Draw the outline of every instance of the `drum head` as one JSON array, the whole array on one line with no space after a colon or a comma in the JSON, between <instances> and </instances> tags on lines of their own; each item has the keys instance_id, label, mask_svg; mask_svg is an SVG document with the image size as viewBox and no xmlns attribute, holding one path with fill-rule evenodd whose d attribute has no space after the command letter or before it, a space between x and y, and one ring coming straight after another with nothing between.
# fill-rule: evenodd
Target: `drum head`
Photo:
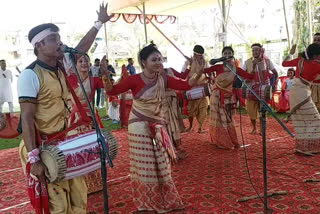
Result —
<instances>
[{"instance_id":1,"label":"drum head","mask_svg":"<svg viewBox=\"0 0 320 214\"><path fill-rule=\"evenodd\" d=\"M48 170L49 175L46 175L49 181L51 182L60 181L64 179L66 171L66 164L63 153L55 146L50 145L48 146L45 145L41 150L40 156L43 163L44 163Z\"/></svg>"},{"instance_id":2,"label":"drum head","mask_svg":"<svg viewBox=\"0 0 320 214\"><path fill-rule=\"evenodd\" d=\"M107 144L109 147L109 153L111 160L114 160L116 157L118 153L118 144L116 139L111 132L107 130L103 130L103 133L107 142Z\"/></svg>"},{"instance_id":3,"label":"drum head","mask_svg":"<svg viewBox=\"0 0 320 214\"><path fill-rule=\"evenodd\" d=\"M272 92L272 87L268 85L267 87L266 85L265 94L266 92L265 97L266 101L268 101L272 100L273 93Z\"/></svg>"}]
</instances>

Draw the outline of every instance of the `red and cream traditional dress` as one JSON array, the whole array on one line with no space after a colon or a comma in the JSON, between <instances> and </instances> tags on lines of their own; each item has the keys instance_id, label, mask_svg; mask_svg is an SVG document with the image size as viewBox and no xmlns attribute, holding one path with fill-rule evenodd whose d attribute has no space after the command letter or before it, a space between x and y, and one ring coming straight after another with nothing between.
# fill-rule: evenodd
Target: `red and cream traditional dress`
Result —
<instances>
[{"instance_id":1,"label":"red and cream traditional dress","mask_svg":"<svg viewBox=\"0 0 320 214\"><path fill-rule=\"evenodd\" d=\"M311 97L316 106L316 107L320 113L320 80L313 80L310 88L311 90ZM300 69L298 68L298 63L302 58L297 58L292 60L286 61L285 60L282 64L282 66L287 67L296 67L296 69ZM299 73L299 71L297 70L296 73Z\"/></svg>"},{"instance_id":2,"label":"red and cream traditional dress","mask_svg":"<svg viewBox=\"0 0 320 214\"><path fill-rule=\"evenodd\" d=\"M233 95L233 83L235 79L235 75L222 64L212 66L203 72L208 73L215 72L215 80L214 84L210 98L210 123L209 127L210 131L211 142L218 146L219 148L232 149L238 146L238 141L233 119L233 113L235 102ZM253 79L254 75L244 71L240 68L236 68L239 75L247 79Z\"/></svg>"},{"instance_id":3,"label":"red and cream traditional dress","mask_svg":"<svg viewBox=\"0 0 320 214\"><path fill-rule=\"evenodd\" d=\"M178 101L178 97L176 91L176 90L166 88L166 98L168 99L169 109L168 107L169 117L169 129L170 133L169 134L172 138L174 142L175 147L177 148L180 146L181 142L181 131L184 131L185 127L184 126L183 119L181 114L181 110ZM174 74L179 72L175 71L173 68L169 68L164 70L164 72L168 75L172 77L178 77Z\"/></svg>"},{"instance_id":4,"label":"red and cream traditional dress","mask_svg":"<svg viewBox=\"0 0 320 214\"><path fill-rule=\"evenodd\" d=\"M168 76L163 72L157 76L155 81L151 83L141 74L130 76L118 84L114 85L112 90L106 93L109 95L114 95L119 94L131 89L133 94L133 103L129 119L129 124L128 128L129 134L130 156L130 170L134 203L139 211L145 210L154 211L158 213L164 213L172 210L181 209L184 207L171 176L171 168L170 159L175 160L176 158L170 137L169 138L167 129L168 119L168 104L165 91L168 88L179 90L187 90L191 88L187 82L173 77Z\"/></svg>"},{"instance_id":5,"label":"red and cream traditional dress","mask_svg":"<svg viewBox=\"0 0 320 214\"><path fill-rule=\"evenodd\" d=\"M318 82L320 79L320 66L319 62L310 60L305 60L301 58L296 59L291 61L282 62L284 66L296 66L296 78L295 78L290 91L290 105L291 117L293 121L296 134L296 151L301 152L306 154L319 153L320 151L320 116L315 104L311 97L311 92L310 85L314 82Z\"/></svg>"}]
</instances>

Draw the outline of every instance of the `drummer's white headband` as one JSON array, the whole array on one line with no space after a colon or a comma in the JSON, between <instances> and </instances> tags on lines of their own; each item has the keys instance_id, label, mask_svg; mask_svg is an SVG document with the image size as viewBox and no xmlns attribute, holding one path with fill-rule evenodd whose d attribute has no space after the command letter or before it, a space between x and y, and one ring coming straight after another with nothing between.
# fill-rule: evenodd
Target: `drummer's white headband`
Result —
<instances>
[{"instance_id":1,"label":"drummer's white headband","mask_svg":"<svg viewBox=\"0 0 320 214\"><path fill-rule=\"evenodd\" d=\"M202 56L204 54L198 54L200 53L192 52L196 55Z\"/></svg>"},{"instance_id":2,"label":"drummer's white headband","mask_svg":"<svg viewBox=\"0 0 320 214\"><path fill-rule=\"evenodd\" d=\"M31 43L33 46L34 48L36 44L37 43L41 41L48 36L54 34L58 33L56 32L54 32L49 28L46 29L40 32L36 35L35 35L31 41Z\"/></svg>"}]
</instances>

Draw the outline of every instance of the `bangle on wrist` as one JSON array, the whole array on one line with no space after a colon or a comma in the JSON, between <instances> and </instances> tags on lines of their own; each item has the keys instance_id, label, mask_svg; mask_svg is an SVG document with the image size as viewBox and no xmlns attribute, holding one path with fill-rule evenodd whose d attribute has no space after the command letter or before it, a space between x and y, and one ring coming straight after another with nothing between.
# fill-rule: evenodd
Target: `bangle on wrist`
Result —
<instances>
[{"instance_id":1,"label":"bangle on wrist","mask_svg":"<svg viewBox=\"0 0 320 214\"><path fill-rule=\"evenodd\" d=\"M28 160L29 163L32 164L36 163L40 161L40 157L38 156L36 157L29 157Z\"/></svg>"},{"instance_id":2,"label":"bangle on wrist","mask_svg":"<svg viewBox=\"0 0 320 214\"><path fill-rule=\"evenodd\" d=\"M287 57L291 58L292 56L293 55L289 53Z\"/></svg>"},{"instance_id":3,"label":"bangle on wrist","mask_svg":"<svg viewBox=\"0 0 320 214\"><path fill-rule=\"evenodd\" d=\"M28 162L30 162L32 164L37 162L40 161L40 155L39 157L40 151L40 149L38 148L34 149L32 151L28 152Z\"/></svg>"},{"instance_id":4,"label":"bangle on wrist","mask_svg":"<svg viewBox=\"0 0 320 214\"><path fill-rule=\"evenodd\" d=\"M103 24L101 21L97 21L94 23L94 27L99 31Z\"/></svg>"}]
</instances>

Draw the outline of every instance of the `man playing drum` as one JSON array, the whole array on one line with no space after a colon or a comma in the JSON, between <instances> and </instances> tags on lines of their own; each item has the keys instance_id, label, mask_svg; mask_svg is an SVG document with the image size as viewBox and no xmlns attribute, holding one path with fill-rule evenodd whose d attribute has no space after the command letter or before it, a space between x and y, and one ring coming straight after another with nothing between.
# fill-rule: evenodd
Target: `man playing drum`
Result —
<instances>
[{"instance_id":1,"label":"man playing drum","mask_svg":"<svg viewBox=\"0 0 320 214\"><path fill-rule=\"evenodd\" d=\"M193 121L194 117L196 117L199 125L198 126L198 133L205 133L202 129L203 123L204 123L207 116L207 111L209 103L209 100L207 96L205 96L199 99L189 100L188 101L187 110L188 112L190 127L186 130L187 132L192 130L193 126ZM180 78L185 79L189 79L194 78L195 75L199 72L203 72L206 66L206 63L203 56L204 52L204 48L203 47L199 45L195 45L193 50L194 54L192 58L186 62L185 67L187 67L190 63L190 69L183 68L184 72L180 74L174 73L174 75ZM198 79L196 84L197 86L204 85L208 83L208 81L204 73L202 76Z\"/></svg>"},{"instance_id":2,"label":"man playing drum","mask_svg":"<svg viewBox=\"0 0 320 214\"><path fill-rule=\"evenodd\" d=\"M34 52L38 59L25 69L21 74L18 81L18 87L19 101L21 109L21 117L23 136L19 150L21 161L24 169L27 173L28 187L28 191L31 202L37 213L78 213L86 213L87 199L87 187L84 179L81 177L65 181L49 183L46 185L47 179L46 174L48 170L41 160L39 154L40 153L39 146L51 135L62 132L67 128L68 111L66 102L69 92L66 80L62 70L59 65L64 56L61 50L62 41L60 41L59 28L53 24L50 23L37 26L30 30L28 38L34 48ZM101 5L98 14L98 20L95 24L83 38L78 45L77 49L83 52L87 52L94 40L101 26L112 17L107 14L105 5Z\"/></svg>"},{"instance_id":3,"label":"man playing drum","mask_svg":"<svg viewBox=\"0 0 320 214\"><path fill-rule=\"evenodd\" d=\"M250 86L257 85L261 86L264 85L270 85L270 79L272 75L271 75L269 71L270 71L274 74L276 82L275 80L274 82L276 83L278 78L278 74L273 64L270 60L265 57L264 57L262 45L258 43L256 43L251 46L252 50L252 57L245 62L242 69L250 73L255 73L255 79L250 81ZM256 120L259 115L260 106L260 102L258 100L247 97L246 104L246 106L247 112L250 118L252 126L252 129L251 134L255 134L256 132Z\"/></svg>"}]
</instances>

